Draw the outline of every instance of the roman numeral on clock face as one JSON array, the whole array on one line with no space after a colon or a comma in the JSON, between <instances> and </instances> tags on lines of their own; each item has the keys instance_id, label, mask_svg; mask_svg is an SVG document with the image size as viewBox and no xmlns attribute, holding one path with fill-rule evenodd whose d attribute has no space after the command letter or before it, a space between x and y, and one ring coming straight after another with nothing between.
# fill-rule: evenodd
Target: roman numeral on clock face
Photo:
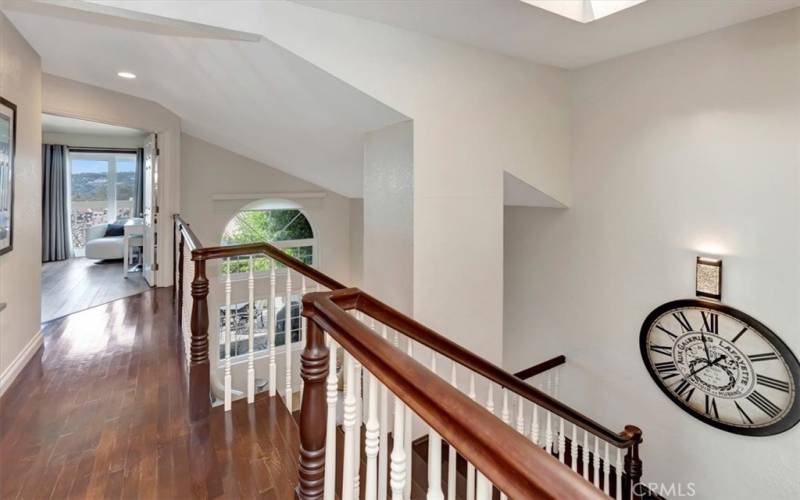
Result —
<instances>
[{"instance_id":1,"label":"roman numeral on clock face","mask_svg":"<svg viewBox=\"0 0 800 500\"><path fill-rule=\"evenodd\" d=\"M654 366L656 370L661 376L663 380L667 380L674 377L679 375L678 369L673 361L666 361L668 362L655 363Z\"/></svg>"},{"instance_id":2,"label":"roman numeral on clock face","mask_svg":"<svg viewBox=\"0 0 800 500\"><path fill-rule=\"evenodd\" d=\"M659 324L656 324L656 328L660 330L665 333L673 339L677 339L677 335L665 328Z\"/></svg>"},{"instance_id":3,"label":"roman numeral on clock face","mask_svg":"<svg viewBox=\"0 0 800 500\"><path fill-rule=\"evenodd\" d=\"M752 420L748 415L736 401L734 401L734 405L735 405L742 419L742 423L744 424L746 423L753 424Z\"/></svg>"},{"instance_id":4,"label":"roman numeral on clock face","mask_svg":"<svg viewBox=\"0 0 800 500\"><path fill-rule=\"evenodd\" d=\"M675 393L679 396L683 397L686 402L689 402L695 390L693 386L686 380L682 380L675 388Z\"/></svg>"},{"instance_id":5,"label":"roman numeral on clock face","mask_svg":"<svg viewBox=\"0 0 800 500\"><path fill-rule=\"evenodd\" d=\"M650 345L650 350L667 356L671 356L672 352L671 347L667 346L657 345Z\"/></svg>"},{"instance_id":6,"label":"roman numeral on clock face","mask_svg":"<svg viewBox=\"0 0 800 500\"><path fill-rule=\"evenodd\" d=\"M715 419L719 419L719 416L715 398L712 397L707 394L705 396L705 414L711 416L712 412Z\"/></svg>"},{"instance_id":7,"label":"roman numeral on clock face","mask_svg":"<svg viewBox=\"0 0 800 500\"><path fill-rule=\"evenodd\" d=\"M780 413L781 409L764 396L757 391L753 391L747 398L750 402L772 418L774 418Z\"/></svg>"},{"instance_id":8,"label":"roman numeral on clock face","mask_svg":"<svg viewBox=\"0 0 800 500\"><path fill-rule=\"evenodd\" d=\"M673 313L673 316L680 325L683 331L684 332L688 332L693 330L691 325L683 311L680 311Z\"/></svg>"},{"instance_id":9,"label":"roman numeral on clock face","mask_svg":"<svg viewBox=\"0 0 800 500\"><path fill-rule=\"evenodd\" d=\"M778 359L777 353L761 353L763 354L747 355L751 362L756 362L772 360Z\"/></svg>"},{"instance_id":10,"label":"roman numeral on clock face","mask_svg":"<svg viewBox=\"0 0 800 500\"><path fill-rule=\"evenodd\" d=\"M718 334L719 316L715 313L701 311L703 322L703 326L706 332L716 334Z\"/></svg>"},{"instance_id":11,"label":"roman numeral on clock face","mask_svg":"<svg viewBox=\"0 0 800 500\"><path fill-rule=\"evenodd\" d=\"M757 373L756 378L758 384L787 393L789 393L789 384L790 383L762 375L758 374Z\"/></svg>"}]
</instances>

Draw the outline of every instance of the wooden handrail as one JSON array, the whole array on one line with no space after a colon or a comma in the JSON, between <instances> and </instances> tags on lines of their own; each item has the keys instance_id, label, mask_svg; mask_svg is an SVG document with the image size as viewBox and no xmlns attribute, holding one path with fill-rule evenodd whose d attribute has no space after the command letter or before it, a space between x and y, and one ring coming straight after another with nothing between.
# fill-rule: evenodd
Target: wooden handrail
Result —
<instances>
[{"instance_id":1,"label":"wooden handrail","mask_svg":"<svg viewBox=\"0 0 800 500\"><path fill-rule=\"evenodd\" d=\"M195 250L202 249L203 245L192 230L189 224L182 219L179 214L173 214L173 218L175 223L184 237L186 243L189 247L190 251L194 252Z\"/></svg>"},{"instance_id":2,"label":"wooden handrail","mask_svg":"<svg viewBox=\"0 0 800 500\"><path fill-rule=\"evenodd\" d=\"M322 331L327 332L348 352L427 423L493 483L511 498L605 498L601 492L546 452L535 445L471 399L369 329L345 310L352 307L367 314L375 311L376 301L365 299L366 295L356 288L335 291L310 293L303 298L303 314L314 326L310 329L306 349L303 354L303 367L306 386L301 414L301 459L300 498L311 498L317 495L324 461L320 462L320 449L324 450L324 433L318 432L326 411L322 383L327 370L328 352L322 340Z\"/></svg>"},{"instance_id":3,"label":"wooden handrail","mask_svg":"<svg viewBox=\"0 0 800 500\"><path fill-rule=\"evenodd\" d=\"M532 377L565 363L565 355L560 355L515 373L514 376L522 380L526 380Z\"/></svg>"},{"instance_id":4,"label":"wooden handrail","mask_svg":"<svg viewBox=\"0 0 800 500\"><path fill-rule=\"evenodd\" d=\"M620 448L629 448L641 442L641 431L634 426L628 425L622 432L617 433L598 423L523 381L481 357L367 294L356 289L350 289L349 293L354 296L345 299L358 303L353 306L378 321L483 376L555 414ZM341 301L346 298L338 294L337 299Z\"/></svg>"}]
</instances>

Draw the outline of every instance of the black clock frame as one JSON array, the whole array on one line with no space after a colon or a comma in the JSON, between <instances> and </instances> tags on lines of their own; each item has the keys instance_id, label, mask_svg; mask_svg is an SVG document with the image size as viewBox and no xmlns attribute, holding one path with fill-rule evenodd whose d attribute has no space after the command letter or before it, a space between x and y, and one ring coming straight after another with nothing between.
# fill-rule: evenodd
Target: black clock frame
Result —
<instances>
[{"instance_id":1,"label":"black clock frame","mask_svg":"<svg viewBox=\"0 0 800 500\"><path fill-rule=\"evenodd\" d=\"M725 431L737 434L751 436L766 436L778 434L789 430L800 422L800 363L798 359L785 343L770 329L762 323L751 316L737 309L714 301L701 299L680 299L663 304L652 311L644 320L640 333L639 343L642 359L649 374L656 384L666 396L682 409L693 417L707 424ZM772 344L781 355L787 364L795 385L795 397L789 412L779 421L765 427L746 428L729 425L719 422L699 414L684 405L683 401L666 388L651 365L648 353L647 342L648 333L653 322L668 311L688 307L701 307L715 310L740 320L759 332L768 342Z\"/></svg>"}]
</instances>

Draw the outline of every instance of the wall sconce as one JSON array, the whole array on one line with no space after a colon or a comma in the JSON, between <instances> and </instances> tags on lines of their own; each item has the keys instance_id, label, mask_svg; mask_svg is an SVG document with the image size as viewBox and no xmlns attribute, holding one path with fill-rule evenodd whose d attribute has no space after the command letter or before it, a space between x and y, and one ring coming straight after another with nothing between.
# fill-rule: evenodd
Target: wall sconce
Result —
<instances>
[{"instance_id":1,"label":"wall sconce","mask_svg":"<svg viewBox=\"0 0 800 500\"><path fill-rule=\"evenodd\" d=\"M702 297L706 297L719 300L721 299L722 271L722 260L713 258L698 256L696 262L696 296Z\"/></svg>"}]
</instances>

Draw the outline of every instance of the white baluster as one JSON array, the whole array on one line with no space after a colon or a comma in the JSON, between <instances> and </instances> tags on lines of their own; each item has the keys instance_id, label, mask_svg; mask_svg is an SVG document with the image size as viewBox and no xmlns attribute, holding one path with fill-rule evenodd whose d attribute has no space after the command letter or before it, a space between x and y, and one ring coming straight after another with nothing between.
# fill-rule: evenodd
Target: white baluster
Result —
<instances>
[{"instance_id":1,"label":"white baluster","mask_svg":"<svg viewBox=\"0 0 800 500\"><path fill-rule=\"evenodd\" d=\"M276 348L276 263L272 258L269 259L270 273L269 316L269 396L274 397L277 393L277 379Z\"/></svg>"},{"instance_id":2,"label":"white baluster","mask_svg":"<svg viewBox=\"0 0 800 500\"><path fill-rule=\"evenodd\" d=\"M583 476L585 480L589 481L590 476L589 471L589 443L588 438L589 432L586 430L584 430L583 451L582 455L583 457Z\"/></svg>"},{"instance_id":3,"label":"white baluster","mask_svg":"<svg viewBox=\"0 0 800 500\"><path fill-rule=\"evenodd\" d=\"M365 500L377 500L378 476L378 458L379 448L385 446L380 440L380 426L378 418L378 382L375 376L367 371L369 376L368 389L368 413L365 431L365 452L367 463L366 467L365 496Z\"/></svg>"},{"instance_id":4,"label":"white baluster","mask_svg":"<svg viewBox=\"0 0 800 500\"><path fill-rule=\"evenodd\" d=\"M593 482L596 488L600 488L600 468L599 461L600 463L599 446L599 438L596 436L594 436L594 444L593 463L594 473Z\"/></svg>"},{"instance_id":5,"label":"white baluster","mask_svg":"<svg viewBox=\"0 0 800 500\"><path fill-rule=\"evenodd\" d=\"M378 459L378 500L386 500L387 495L388 469L389 454L388 443L388 391L384 384L380 384L380 401L379 405L380 431L380 447ZM388 340L388 330L385 324L382 327L382 338ZM395 343L398 337L395 334Z\"/></svg>"},{"instance_id":6,"label":"white baluster","mask_svg":"<svg viewBox=\"0 0 800 500\"><path fill-rule=\"evenodd\" d=\"M324 500L335 500L336 453L336 409L338 398L337 352L337 344L329 335L329 370L326 382L326 391L327 413L326 432Z\"/></svg>"},{"instance_id":7,"label":"white baluster","mask_svg":"<svg viewBox=\"0 0 800 500\"><path fill-rule=\"evenodd\" d=\"M351 355L345 351L345 381L346 391L344 405L344 414L343 425L345 434L343 464L343 476L342 500L349 500L358 499L354 486L355 469L359 468L356 459L359 443L356 442L354 430L356 419L355 374L354 361Z\"/></svg>"},{"instance_id":8,"label":"white baluster","mask_svg":"<svg viewBox=\"0 0 800 500\"><path fill-rule=\"evenodd\" d=\"M455 500L456 496L456 451L454 446L450 443L448 443L448 464L447 487L447 500ZM451 364L450 385L457 389L457 370L455 360Z\"/></svg>"},{"instance_id":9,"label":"white baluster","mask_svg":"<svg viewBox=\"0 0 800 500\"><path fill-rule=\"evenodd\" d=\"M393 447L391 455L391 479L390 484L392 491L392 500L403 500L404 494L406 479L406 455L404 447L404 423L405 409L402 400L396 396L394 406Z\"/></svg>"},{"instance_id":10,"label":"white baluster","mask_svg":"<svg viewBox=\"0 0 800 500\"><path fill-rule=\"evenodd\" d=\"M227 260L227 270L225 283L226 311L225 337L224 341L225 345L225 364L224 387L224 411L230 411L232 404L232 387L231 364L231 347L230 349L232 316L231 305L231 266L230 257Z\"/></svg>"},{"instance_id":11,"label":"white baluster","mask_svg":"<svg viewBox=\"0 0 800 500\"><path fill-rule=\"evenodd\" d=\"M476 496L476 500L490 500L492 497L492 485L484 475L479 471L477 471L477 479Z\"/></svg>"},{"instance_id":12,"label":"white baluster","mask_svg":"<svg viewBox=\"0 0 800 500\"><path fill-rule=\"evenodd\" d=\"M494 414L494 406L493 387L493 383L489 381L488 388L488 392L486 404L485 408L491 413Z\"/></svg>"},{"instance_id":13,"label":"white baluster","mask_svg":"<svg viewBox=\"0 0 800 500\"><path fill-rule=\"evenodd\" d=\"M247 388L247 397L248 403L253 403L255 395L255 379L254 356L254 334L255 316L254 289L253 258L251 254L249 258L248 293L249 293L248 304L249 327L248 344L249 348L248 357Z\"/></svg>"},{"instance_id":14,"label":"white baluster","mask_svg":"<svg viewBox=\"0 0 800 500\"><path fill-rule=\"evenodd\" d=\"M615 491L617 500L622 500L622 458L621 451L618 447L616 450L616 471L615 469L616 477L616 489Z\"/></svg>"},{"instance_id":15,"label":"white baluster","mask_svg":"<svg viewBox=\"0 0 800 500\"><path fill-rule=\"evenodd\" d=\"M603 467L604 491L606 495L610 495L610 482L611 474L609 462L609 446L608 442L605 442L605 449Z\"/></svg>"},{"instance_id":16,"label":"white baluster","mask_svg":"<svg viewBox=\"0 0 800 500\"><path fill-rule=\"evenodd\" d=\"M476 493L475 490L476 482L475 473L476 471L474 466L468 461L467 464L467 500L475 500ZM468 395L472 401L476 401L475 377L474 372L470 371L469 388Z\"/></svg>"},{"instance_id":17,"label":"white baluster","mask_svg":"<svg viewBox=\"0 0 800 500\"><path fill-rule=\"evenodd\" d=\"M360 362L354 358L354 388L356 407L354 437L355 443L354 458L356 465L353 472L353 485L355 498L360 498L360 463L361 455L360 451L361 441L361 429L363 421L363 406L362 383L362 366Z\"/></svg>"},{"instance_id":18,"label":"white baluster","mask_svg":"<svg viewBox=\"0 0 800 500\"><path fill-rule=\"evenodd\" d=\"M287 408L291 415L293 408L292 379L292 320L291 316L292 304L291 295L292 289L291 270L288 266L286 269L286 282L285 303L284 310L285 314L284 319L284 334L285 362L285 395L284 397Z\"/></svg>"},{"instance_id":19,"label":"white baluster","mask_svg":"<svg viewBox=\"0 0 800 500\"><path fill-rule=\"evenodd\" d=\"M405 431L403 435L404 440L405 455L410 465L413 457L412 442L412 432L413 414L410 408L404 405L405 409L404 421ZM405 500L410 500L411 494L411 486L412 482L413 468L409 466L407 469L407 474L403 494ZM407 355L411 358L413 358L413 342L411 338L407 338Z\"/></svg>"},{"instance_id":20,"label":"white baluster","mask_svg":"<svg viewBox=\"0 0 800 500\"><path fill-rule=\"evenodd\" d=\"M502 396L501 419L505 424L510 425L510 414L508 396L508 392L506 388L502 388ZM507 497L502 491L500 496L501 500L507 500Z\"/></svg>"},{"instance_id":21,"label":"white baluster","mask_svg":"<svg viewBox=\"0 0 800 500\"><path fill-rule=\"evenodd\" d=\"M540 434L537 405L534 402L533 406L531 419L532 421L531 425L530 438L533 443L538 446L540 445Z\"/></svg>"},{"instance_id":22,"label":"white baluster","mask_svg":"<svg viewBox=\"0 0 800 500\"><path fill-rule=\"evenodd\" d=\"M433 428L429 426L428 441L428 487L426 500L443 500L443 494L441 488L441 468L442 462L441 455L442 441L440 436ZM437 357L435 351L432 351L431 366L431 370L435 376L437 370L436 361Z\"/></svg>"},{"instance_id":23,"label":"white baluster","mask_svg":"<svg viewBox=\"0 0 800 500\"><path fill-rule=\"evenodd\" d=\"M578 455L577 432L577 427L574 423L572 426L572 432L570 452L571 452L571 467L573 471L578 471Z\"/></svg>"},{"instance_id":24,"label":"white baluster","mask_svg":"<svg viewBox=\"0 0 800 500\"><path fill-rule=\"evenodd\" d=\"M543 410L546 414L545 442L545 449L548 453L552 453L553 449L553 434L551 418L551 413L547 410Z\"/></svg>"},{"instance_id":25,"label":"white baluster","mask_svg":"<svg viewBox=\"0 0 800 500\"><path fill-rule=\"evenodd\" d=\"M517 432L524 435L525 431L524 408L524 400L521 395L517 395L517 409L516 428Z\"/></svg>"},{"instance_id":26,"label":"white baluster","mask_svg":"<svg viewBox=\"0 0 800 500\"><path fill-rule=\"evenodd\" d=\"M566 462L565 458L566 452L565 428L564 419L559 416L559 421L558 448L558 457L560 462L565 464Z\"/></svg>"}]
</instances>

